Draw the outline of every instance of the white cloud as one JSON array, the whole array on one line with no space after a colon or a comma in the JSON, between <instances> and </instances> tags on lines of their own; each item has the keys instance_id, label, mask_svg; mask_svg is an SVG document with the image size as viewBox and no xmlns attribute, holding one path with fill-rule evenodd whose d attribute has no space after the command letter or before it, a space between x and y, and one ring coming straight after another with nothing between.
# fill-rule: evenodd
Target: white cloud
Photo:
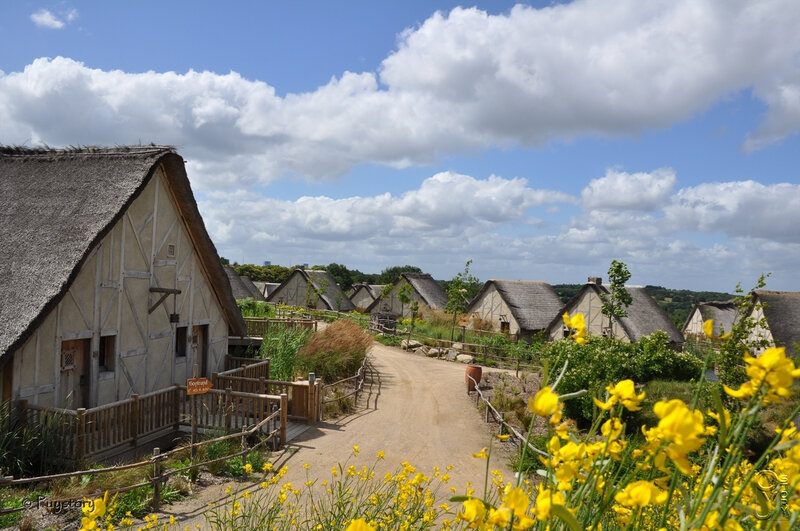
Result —
<instances>
[{"instance_id":1,"label":"white cloud","mask_svg":"<svg viewBox=\"0 0 800 531\"><path fill-rule=\"evenodd\" d=\"M710 183L680 190L674 197L670 205L664 209L667 217L677 229L712 233L717 232L724 233L731 237L750 238L758 238L788 243L800 243L800 185L785 183L766 185L753 181Z\"/></svg>"},{"instance_id":2,"label":"white cloud","mask_svg":"<svg viewBox=\"0 0 800 531\"><path fill-rule=\"evenodd\" d=\"M68 23L70 23L77 19L78 15L78 11L73 8L64 12L61 17L58 16L48 9L43 8L38 11L30 15L31 21L38 27L50 29L61 29Z\"/></svg>"},{"instance_id":3,"label":"white cloud","mask_svg":"<svg viewBox=\"0 0 800 531\"><path fill-rule=\"evenodd\" d=\"M628 173L610 169L606 171L606 175L602 178L591 180L587 187L583 189L581 196L583 206L589 209L608 210L642 210L647 211L660 208L668 198L670 193L676 182L675 172L670 168L661 168L649 173Z\"/></svg>"},{"instance_id":4,"label":"white cloud","mask_svg":"<svg viewBox=\"0 0 800 531\"><path fill-rule=\"evenodd\" d=\"M373 163L402 167L431 163L443 156L500 146L532 145L589 134L626 135L684 120L725 97L751 88L769 107L764 125L747 140L747 149L756 149L800 128L800 108L796 96L800 71L796 59L800 51L800 4L791 0L775 0L769 3L737 3L720 0L683 0L660 2L582 0L541 9L518 5L507 14L491 15L475 8L439 13L400 36L397 50L384 60L378 72L345 72L315 90L279 97L267 82L246 79L238 74L102 71L65 58L37 59L22 72L0 73L0 94L4 114L0 132L5 141L28 142L35 138L52 145L157 142L181 145L199 173L197 182L212 187L221 167L238 183L267 183L287 175L316 179L341 176L358 164ZM74 9L59 17L44 9L34 16L53 27L76 18Z\"/></svg>"}]
</instances>

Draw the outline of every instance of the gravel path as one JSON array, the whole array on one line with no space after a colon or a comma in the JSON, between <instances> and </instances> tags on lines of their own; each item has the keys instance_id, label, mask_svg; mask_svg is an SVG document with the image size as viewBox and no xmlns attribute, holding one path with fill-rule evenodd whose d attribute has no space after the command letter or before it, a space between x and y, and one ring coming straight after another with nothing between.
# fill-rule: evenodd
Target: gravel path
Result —
<instances>
[{"instance_id":1,"label":"gravel path","mask_svg":"<svg viewBox=\"0 0 800 531\"><path fill-rule=\"evenodd\" d=\"M464 365L421 356L375 343L370 353L371 363L356 413L330 422L321 422L290 442L287 448L274 456L275 466L288 465L289 471L285 480L299 485L305 481L304 463L308 463L310 476L328 479L332 467L347 460L353 453L353 445L359 445L361 454L349 462L358 466L373 464L378 451L385 451L386 457L375 469L379 477L387 471L395 471L403 461L409 461L420 471L429 474L435 465L443 469L449 464L453 465L450 484L463 492L469 481L480 494L483 483L485 462L471 456L488 445L492 435L472 399L466 394ZM202 513L212 504L224 502L225 484L206 487L193 498L162 507L159 519L172 515L184 525L206 527ZM507 464L508 457L502 443L495 441L490 469L500 469L508 481L513 475ZM258 483L233 483L234 490L252 489ZM451 495L450 491L439 491L443 498Z\"/></svg>"}]
</instances>

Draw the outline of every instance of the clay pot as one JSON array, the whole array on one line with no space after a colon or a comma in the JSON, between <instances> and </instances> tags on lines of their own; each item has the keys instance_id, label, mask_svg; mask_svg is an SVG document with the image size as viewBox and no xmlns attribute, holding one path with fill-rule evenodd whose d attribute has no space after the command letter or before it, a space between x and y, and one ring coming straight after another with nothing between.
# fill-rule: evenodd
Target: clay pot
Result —
<instances>
[{"instance_id":1,"label":"clay pot","mask_svg":"<svg viewBox=\"0 0 800 531\"><path fill-rule=\"evenodd\" d=\"M482 374L482 368L480 365L468 364L466 368L465 383L466 381L468 393L475 390L475 382L480 383ZM476 381L474 382L469 378L471 377Z\"/></svg>"}]
</instances>

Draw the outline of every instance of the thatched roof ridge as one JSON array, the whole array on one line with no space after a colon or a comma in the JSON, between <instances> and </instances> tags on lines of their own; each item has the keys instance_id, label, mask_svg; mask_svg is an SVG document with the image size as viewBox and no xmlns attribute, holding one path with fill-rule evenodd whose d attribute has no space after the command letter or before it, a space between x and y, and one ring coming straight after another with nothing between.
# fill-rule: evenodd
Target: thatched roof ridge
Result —
<instances>
[{"instance_id":1,"label":"thatched roof ridge","mask_svg":"<svg viewBox=\"0 0 800 531\"><path fill-rule=\"evenodd\" d=\"M508 280L490 279L483 286L472 302L474 304L493 286L508 306L514 318L522 330L543 330L548 326L555 316L560 316L563 304L554 290L547 282L541 281ZM468 313L472 310L468 309Z\"/></svg>"},{"instance_id":2,"label":"thatched roof ridge","mask_svg":"<svg viewBox=\"0 0 800 531\"><path fill-rule=\"evenodd\" d=\"M776 345L786 347L787 353L797 354L794 348L795 343L800 343L800 304L800 292L784 292L765 290L754 290L757 300L763 304L763 312Z\"/></svg>"},{"instance_id":3,"label":"thatched roof ridge","mask_svg":"<svg viewBox=\"0 0 800 531\"><path fill-rule=\"evenodd\" d=\"M205 228L187 178L183 159L170 146L147 146L91 147L56 149L0 146L0 295L4 303L0 306L0 357L18 348L63 297L91 252L108 233L149 182L159 167L163 168L168 186L175 198L212 289L220 303L229 326L234 333L244 332L244 325L234 301L216 250Z\"/></svg>"},{"instance_id":4,"label":"thatched roof ridge","mask_svg":"<svg viewBox=\"0 0 800 531\"><path fill-rule=\"evenodd\" d=\"M348 311L353 311L355 307L350 300L344 293L333 277L326 270L299 270L308 280L313 285L320 297L328 307L329 310Z\"/></svg>"},{"instance_id":5,"label":"thatched roof ridge","mask_svg":"<svg viewBox=\"0 0 800 531\"><path fill-rule=\"evenodd\" d=\"M403 278L409 283L428 306L433 309L444 309L449 299L447 294L441 286L430 274L405 272L401 274L401 278Z\"/></svg>"},{"instance_id":6,"label":"thatched roof ridge","mask_svg":"<svg viewBox=\"0 0 800 531\"><path fill-rule=\"evenodd\" d=\"M223 266L223 267L231 287L231 290L235 300L243 300L249 298L259 301L264 301L265 299L262 293L248 277L243 277L237 274L234 268L228 265Z\"/></svg>"},{"instance_id":7,"label":"thatched roof ridge","mask_svg":"<svg viewBox=\"0 0 800 531\"><path fill-rule=\"evenodd\" d=\"M252 281L255 286L265 299L275 291L281 284L261 281Z\"/></svg>"}]
</instances>

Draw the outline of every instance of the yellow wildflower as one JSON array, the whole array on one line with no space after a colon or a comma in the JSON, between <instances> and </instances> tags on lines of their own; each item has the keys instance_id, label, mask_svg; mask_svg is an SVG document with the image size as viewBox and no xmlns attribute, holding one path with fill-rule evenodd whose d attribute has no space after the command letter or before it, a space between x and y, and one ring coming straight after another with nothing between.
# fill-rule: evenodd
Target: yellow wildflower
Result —
<instances>
[{"instance_id":1,"label":"yellow wildflower","mask_svg":"<svg viewBox=\"0 0 800 531\"><path fill-rule=\"evenodd\" d=\"M481 459L485 459L488 457L487 454L487 448L484 447L484 448L480 450L480 452L473 454L473 457Z\"/></svg>"},{"instance_id":2,"label":"yellow wildflower","mask_svg":"<svg viewBox=\"0 0 800 531\"><path fill-rule=\"evenodd\" d=\"M558 395L552 391L550 386L546 386L538 391L534 397L529 400L528 408L531 413L544 417L554 414L558 409L559 402L558 399Z\"/></svg>"},{"instance_id":3,"label":"yellow wildflower","mask_svg":"<svg viewBox=\"0 0 800 531\"><path fill-rule=\"evenodd\" d=\"M632 380L628 379L619 382L615 385L610 385L606 387L609 397L606 402L602 402L595 398L593 399L596 405L600 408L607 411L612 409L616 404L621 403L624 407L630 411L637 411L641 409L640 403L645 397L645 392L638 394L635 393L635 385Z\"/></svg>"},{"instance_id":4,"label":"yellow wildflower","mask_svg":"<svg viewBox=\"0 0 800 531\"><path fill-rule=\"evenodd\" d=\"M345 531L375 531L375 527L369 525L363 518L359 518L351 521Z\"/></svg>"},{"instance_id":5,"label":"yellow wildflower","mask_svg":"<svg viewBox=\"0 0 800 531\"><path fill-rule=\"evenodd\" d=\"M649 505L659 505L664 503L667 499L668 493L658 488L652 482L641 480L629 484L615 495L615 501L628 507L635 508L645 507Z\"/></svg>"},{"instance_id":6,"label":"yellow wildflower","mask_svg":"<svg viewBox=\"0 0 800 531\"><path fill-rule=\"evenodd\" d=\"M486 508L484 504L481 500L472 498L463 502L464 511L457 514L459 518L469 523L469 528L477 528L483 524L486 516Z\"/></svg>"},{"instance_id":7,"label":"yellow wildflower","mask_svg":"<svg viewBox=\"0 0 800 531\"><path fill-rule=\"evenodd\" d=\"M551 492L550 489L540 489L536 499L536 504L533 510L534 514L538 520L543 521L549 518L552 505L565 505L565 500L564 495L560 492Z\"/></svg>"},{"instance_id":8,"label":"yellow wildflower","mask_svg":"<svg viewBox=\"0 0 800 531\"><path fill-rule=\"evenodd\" d=\"M754 396L761 386L765 386L767 391L762 402L778 402L792 395L790 389L796 377L800 376L800 369L796 368L793 360L786 357L785 347L773 347L768 349L757 358L748 355L744 355L744 360L747 365L746 371L751 380L741 385L737 391L723 385L726 394L738 398L748 398Z\"/></svg>"}]
</instances>

